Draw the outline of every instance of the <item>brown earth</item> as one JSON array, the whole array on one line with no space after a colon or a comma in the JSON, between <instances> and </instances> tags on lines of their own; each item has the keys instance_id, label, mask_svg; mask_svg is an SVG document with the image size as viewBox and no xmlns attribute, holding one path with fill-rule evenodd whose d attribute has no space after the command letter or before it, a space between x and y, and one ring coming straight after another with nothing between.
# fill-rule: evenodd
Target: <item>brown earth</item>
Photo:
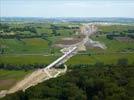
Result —
<instances>
[{"instance_id":1,"label":"brown earth","mask_svg":"<svg viewBox=\"0 0 134 100\"><path fill-rule=\"evenodd\" d=\"M7 87L12 87L17 81L14 79L7 79L9 80L5 79L7 80L0 80L0 90L5 89Z\"/></svg>"},{"instance_id":2,"label":"brown earth","mask_svg":"<svg viewBox=\"0 0 134 100\"><path fill-rule=\"evenodd\" d=\"M76 35L78 36L74 36L69 38L70 37L66 38L63 38L60 40L56 42L56 44L69 45L75 44L81 41L82 41L85 36L83 35Z\"/></svg>"}]
</instances>

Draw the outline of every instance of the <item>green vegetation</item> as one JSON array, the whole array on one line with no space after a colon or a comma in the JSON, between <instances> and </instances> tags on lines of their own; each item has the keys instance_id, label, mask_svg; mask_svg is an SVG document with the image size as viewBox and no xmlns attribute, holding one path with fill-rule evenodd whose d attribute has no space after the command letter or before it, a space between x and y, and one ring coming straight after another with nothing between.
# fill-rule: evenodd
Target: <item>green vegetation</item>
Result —
<instances>
[{"instance_id":1,"label":"green vegetation","mask_svg":"<svg viewBox=\"0 0 134 100\"><path fill-rule=\"evenodd\" d=\"M114 53L116 54L98 54L94 55L96 54L92 55L77 55L73 57L70 59L69 60L67 63L67 65L72 65L87 64L92 65L98 62L101 62L105 64L110 64L108 65L112 64L116 64L119 58L120 59L124 58L128 59L128 63L131 65L132 64L134 64L133 58L134 60L134 54L124 54L120 53L122 54Z\"/></svg>"},{"instance_id":2,"label":"green vegetation","mask_svg":"<svg viewBox=\"0 0 134 100\"><path fill-rule=\"evenodd\" d=\"M52 52L50 51L53 51L53 53L59 53L59 49L55 47L54 48L55 41L56 41L62 38L67 36L69 37L75 34L75 33L79 28L79 24L69 23L59 23L55 24L51 23L0 23L0 53L3 54L10 54L15 53L13 54L20 53L18 54L24 53L22 54L31 53L44 53L48 54ZM71 25L73 26L70 26Z\"/></svg>"},{"instance_id":3,"label":"green vegetation","mask_svg":"<svg viewBox=\"0 0 134 100\"><path fill-rule=\"evenodd\" d=\"M33 65L42 64L40 65L44 64L46 65L53 61L53 60L57 58L57 56L53 56L53 54L60 56L61 54L59 48L56 48L54 45L56 41L66 36L70 36L75 33L73 32L80 27L71 27L68 25L76 25L78 24L68 23L60 23L56 24L50 23L1 23L0 26L1 37L0 38L0 54L3 54L1 55L0 56L0 64L16 66L27 65L31 64ZM32 31L30 31L34 29L37 32Z\"/></svg>"},{"instance_id":4,"label":"green vegetation","mask_svg":"<svg viewBox=\"0 0 134 100\"><path fill-rule=\"evenodd\" d=\"M4 70L0 70L0 90L8 89L14 85L15 85L16 82L20 80L25 76L30 73L32 72L30 71L22 71L24 70L20 71L14 71Z\"/></svg>"},{"instance_id":5,"label":"green vegetation","mask_svg":"<svg viewBox=\"0 0 134 100\"><path fill-rule=\"evenodd\" d=\"M21 65L25 64L23 65L28 64L48 64L55 60L57 57L58 56L53 56L49 55L51 56L43 55L1 55L0 58L0 63L10 64L15 65Z\"/></svg>"},{"instance_id":6,"label":"green vegetation","mask_svg":"<svg viewBox=\"0 0 134 100\"><path fill-rule=\"evenodd\" d=\"M42 66L42 64L46 65L48 64L61 55L59 51L60 48L53 47L56 41L64 37L68 36L72 36L72 32L74 35L74 33L78 28L78 24L66 23L60 23L56 24L48 23L40 23L42 24L36 23L32 24L28 23L30 24L17 24L19 25L13 24L9 24L8 26L12 28L18 27L19 28L23 28L27 26L32 27L30 26L35 27L37 31L36 36L41 35L41 37L27 38L23 38L17 39L19 38L6 39L0 38L1 53L5 55L0 55L0 64L23 66L21 65L27 65L31 64L35 66L38 65L38 66ZM134 47L133 42L122 42L115 39L111 40L106 37L107 33L111 32L115 32L119 33L123 31L133 30L133 26L123 25L113 25L111 26L98 26L99 29L101 33L94 35L91 37L93 40L100 41L100 42L105 44L107 48L106 50L96 49L90 49L85 52L85 54L81 55L77 55L69 60L67 63L68 65L83 64L94 64L97 62L101 62L105 64L115 64L119 58L124 58L128 59L129 64L130 64L134 63L133 59L133 53ZM58 55L58 56L53 56L53 54ZM61 34L59 35L57 37L57 34ZM43 55L47 55L48 56L43 56ZM25 31L24 34L26 34ZM76 27L71 27L74 26ZM18 34L20 33L15 33ZM31 33L34 34L36 33Z\"/></svg>"},{"instance_id":7,"label":"green vegetation","mask_svg":"<svg viewBox=\"0 0 134 100\"><path fill-rule=\"evenodd\" d=\"M133 80L134 74L133 76L134 54L134 47L133 42L129 41L125 41L120 39L116 39L115 37L108 38L108 34L117 35L120 37L122 36L133 41L133 38L128 35L130 32L133 36L134 26L124 25L113 25L111 26L98 26L99 31L91 37L92 39L100 42L105 44L107 48L106 50L95 48L90 49L85 52L82 52L82 54L78 54L70 59L66 63L72 71L67 73L67 75L62 76L58 78L47 81L29 89L25 92L20 91L14 94L9 95L3 99L6 100L36 100L68 100L125 100L129 100L133 99L133 84L134 84ZM76 34L74 33L79 30L79 24L73 23L49 23L12 23L0 24L0 80L1 86L0 84L0 89L9 89L13 85L19 80L32 71L32 70L45 67L53 61L58 57L61 56L60 49L55 46L56 41L66 37L71 37Z\"/></svg>"},{"instance_id":8,"label":"green vegetation","mask_svg":"<svg viewBox=\"0 0 134 100\"><path fill-rule=\"evenodd\" d=\"M56 41L62 38L67 36L69 37L75 34L75 31L79 29L79 24L71 23L46 23L21 23L17 22L19 23L0 23L0 30L1 34L0 41L0 68L2 69L6 69L11 70L11 68L15 70L20 70L22 69L27 70L35 68L40 68L44 67L50 63L58 57L61 56L60 50L61 49L54 46Z\"/></svg>"},{"instance_id":9,"label":"green vegetation","mask_svg":"<svg viewBox=\"0 0 134 100\"><path fill-rule=\"evenodd\" d=\"M22 38L31 37L35 36L33 37L41 37L45 35L46 37L46 35L49 36L56 35L51 33L53 33L53 30L57 31L61 34L58 34L62 36L73 34L74 34L73 32L78 29L79 29L79 24L69 23L68 24L64 23L59 23L55 24L51 23L25 23L27 24L23 23L9 23L11 24L5 23L7 24L3 23L0 23L0 30L1 34L0 35L5 38L7 37L5 36L11 36L7 38L10 38L15 36ZM74 27L70 27L71 24Z\"/></svg>"},{"instance_id":10,"label":"green vegetation","mask_svg":"<svg viewBox=\"0 0 134 100\"><path fill-rule=\"evenodd\" d=\"M134 90L134 78L133 80L134 75L133 71L133 67L116 66L108 67L109 66L105 67L101 66L99 67L93 66L95 67L91 67L77 68L73 70L68 72L67 74L54 79L49 79L51 80L46 81L28 89L24 92L20 91L19 92L8 95L4 98L0 100L133 100L134 98L134 94L133 96Z\"/></svg>"},{"instance_id":11,"label":"green vegetation","mask_svg":"<svg viewBox=\"0 0 134 100\"><path fill-rule=\"evenodd\" d=\"M19 53L19 54L21 53L25 53L23 54L28 53L43 53L48 52L49 48L48 43L49 42L43 39L37 38L34 38L30 39L24 39L20 40L14 39L0 39L1 50L3 46L3 53L16 53L14 54Z\"/></svg>"},{"instance_id":12,"label":"green vegetation","mask_svg":"<svg viewBox=\"0 0 134 100\"><path fill-rule=\"evenodd\" d=\"M134 28L134 26L122 25L114 25L112 26L98 26L99 30L102 30L100 31L95 35L91 36L92 39L96 41L98 41L106 45L107 49L103 50L104 49L92 48L91 48L85 52L81 52L84 54L79 54L75 56L70 59L69 60L67 63L69 66L72 65L74 65L69 68L73 67L74 68L76 64L76 67L80 65L84 65L84 66L88 65L92 65L98 62L105 64L112 65L117 63L119 59L123 59L124 58L128 60L128 64L131 65L133 65L134 63L134 46L132 41L134 40L129 41L129 37L128 39L127 37L128 40L124 41L120 40L122 41L116 39L112 39L112 40L107 38L106 35L110 33L108 32L114 32L115 30L116 34L120 34L120 32L125 31L127 32L128 30L133 30ZM125 33L127 34L129 33Z\"/></svg>"},{"instance_id":13,"label":"green vegetation","mask_svg":"<svg viewBox=\"0 0 134 100\"><path fill-rule=\"evenodd\" d=\"M99 25L97 26L101 33L107 33L111 32L109 33L114 32L119 32L131 30L134 30L134 26L132 25L133 26L129 25L107 25L105 26L101 25L103 26Z\"/></svg>"},{"instance_id":14,"label":"green vegetation","mask_svg":"<svg viewBox=\"0 0 134 100\"><path fill-rule=\"evenodd\" d=\"M123 52L128 51L129 53L129 50L134 50L134 47L133 42L131 42L123 41L125 42L121 41L123 42L114 39L112 40L107 39L106 36L107 35L101 35L97 37L96 36L92 36L92 39L100 42L106 45L107 49L106 48L105 52ZM100 50L103 51L105 50Z\"/></svg>"}]
</instances>

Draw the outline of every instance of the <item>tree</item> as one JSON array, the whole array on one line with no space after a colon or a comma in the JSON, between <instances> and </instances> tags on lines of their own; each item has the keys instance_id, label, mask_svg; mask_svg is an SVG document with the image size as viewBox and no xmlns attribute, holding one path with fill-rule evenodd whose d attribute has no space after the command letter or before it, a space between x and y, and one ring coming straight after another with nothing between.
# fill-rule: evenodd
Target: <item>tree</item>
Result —
<instances>
[{"instance_id":1,"label":"tree","mask_svg":"<svg viewBox=\"0 0 134 100\"><path fill-rule=\"evenodd\" d=\"M55 29L53 29L52 32L53 35L54 33L55 37L57 33Z\"/></svg>"},{"instance_id":2,"label":"tree","mask_svg":"<svg viewBox=\"0 0 134 100\"><path fill-rule=\"evenodd\" d=\"M122 59L118 59L117 64L117 65L122 66L127 66L128 64L128 59L124 58L120 58Z\"/></svg>"},{"instance_id":3,"label":"tree","mask_svg":"<svg viewBox=\"0 0 134 100\"><path fill-rule=\"evenodd\" d=\"M113 40L113 36L111 35L106 35L107 39Z\"/></svg>"},{"instance_id":4,"label":"tree","mask_svg":"<svg viewBox=\"0 0 134 100\"><path fill-rule=\"evenodd\" d=\"M96 62L95 65L97 67L103 67L104 65L104 63L102 62Z\"/></svg>"},{"instance_id":5,"label":"tree","mask_svg":"<svg viewBox=\"0 0 134 100\"><path fill-rule=\"evenodd\" d=\"M120 32L120 34L122 37L126 36L126 32Z\"/></svg>"}]
</instances>

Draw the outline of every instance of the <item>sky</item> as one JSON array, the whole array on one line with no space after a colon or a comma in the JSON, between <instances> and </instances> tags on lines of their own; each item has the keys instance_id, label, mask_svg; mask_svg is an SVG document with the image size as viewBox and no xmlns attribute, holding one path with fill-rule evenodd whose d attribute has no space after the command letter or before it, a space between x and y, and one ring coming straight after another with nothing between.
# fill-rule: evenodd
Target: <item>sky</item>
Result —
<instances>
[{"instance_id":1,"label":"sky","mask_svg":"<svg viewBox=\"0 0 134 100\"><path fill-rule=\"evenodd\" d=\"M0 0L0 16L3 17L43 17L47 18L56 17L125 17L134 18L134 0Z\"/></svg>"}]
</instances>

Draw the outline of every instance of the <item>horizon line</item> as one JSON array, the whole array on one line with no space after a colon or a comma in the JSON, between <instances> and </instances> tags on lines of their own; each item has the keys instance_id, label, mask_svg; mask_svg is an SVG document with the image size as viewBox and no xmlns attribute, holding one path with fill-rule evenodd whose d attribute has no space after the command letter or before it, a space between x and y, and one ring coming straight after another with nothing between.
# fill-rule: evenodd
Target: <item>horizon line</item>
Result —
<instances>
[{"instance_id":1,"label":"horizon line","mask_svg":"<svg viewBox=\"0 0 134 100\"><path fill-rule=\"evenodd\" d=\"M14 17L19 18L134 18L134 17L83 17L85 16L79 17L80 16L76 17L47 17L33 16L0 16L0 18L16 18Z\"/></svg>"}]
</instances>

